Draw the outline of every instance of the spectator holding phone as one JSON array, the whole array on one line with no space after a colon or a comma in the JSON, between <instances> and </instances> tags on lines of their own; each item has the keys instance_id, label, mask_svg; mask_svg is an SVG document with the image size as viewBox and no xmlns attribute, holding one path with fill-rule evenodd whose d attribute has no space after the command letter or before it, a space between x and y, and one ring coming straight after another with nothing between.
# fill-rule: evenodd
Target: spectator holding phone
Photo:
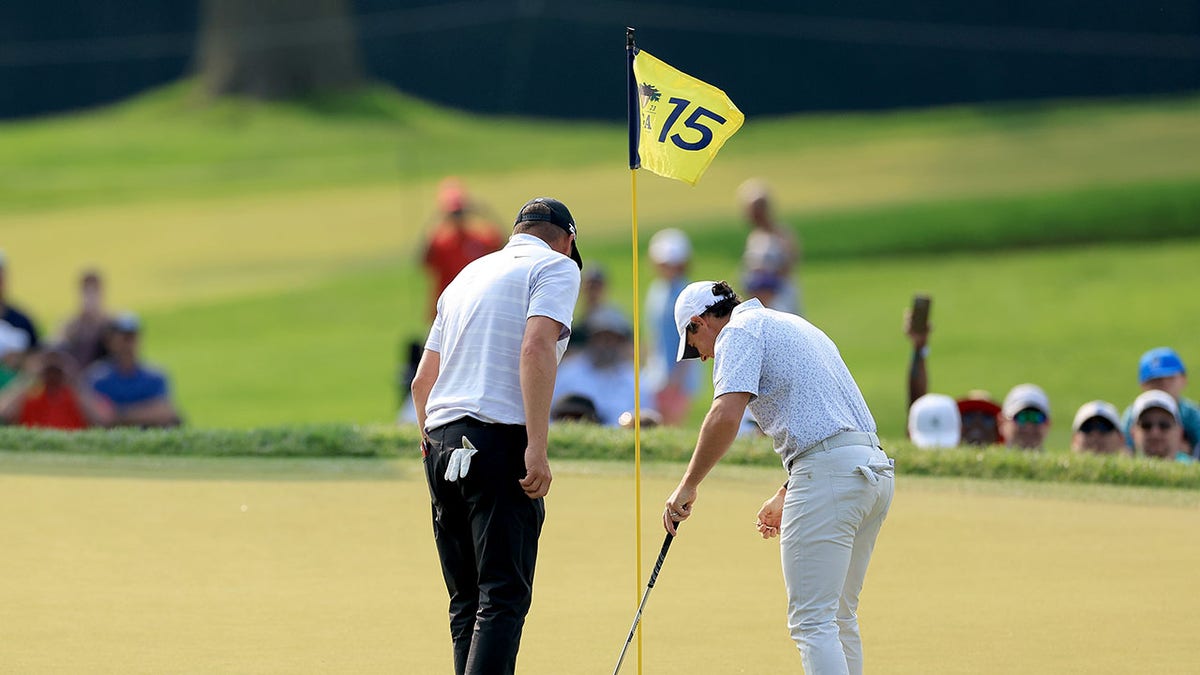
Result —
<instances>
[{"instance_id":1,"label":"spectator holding phone","mask_svg":"<svg viewBox=\"0 0 1200 675\"><path fill-rule=\"evenodd\" d=\"M960 418L960 442L968 445L987 446L1005 443L1001 428L1001 407L995 403L987 392L974 390L956 401ZM928 392L928 382L926 362L929 352L928 343L932 325L928 320L931 304L930 296L916 295L913 306L905 311L903 321L903 331L912 344L912 353L908 375L909 407Z\"/></svg>"}]
</instances>

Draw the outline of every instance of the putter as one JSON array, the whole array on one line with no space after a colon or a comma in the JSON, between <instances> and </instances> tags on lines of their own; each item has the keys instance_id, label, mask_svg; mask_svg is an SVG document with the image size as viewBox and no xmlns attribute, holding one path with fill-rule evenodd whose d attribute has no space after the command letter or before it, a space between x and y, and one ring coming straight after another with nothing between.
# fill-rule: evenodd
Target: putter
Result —
<instances>
[{"instance_id":1,"label":"putter","mask_svg":"<svg viewBox=\"0 0 1200 675\"><path fill-rule=\"evenodd\" d=\"M626 653L633 639L649 595L654 586L668 551L675 536L667 532L657 560L649 578L647 586L643 594L628 636L620 653L613 675L618 675ZM677 529L681 523L676 521L675 525Z\"/></svg>"}]
</instances>

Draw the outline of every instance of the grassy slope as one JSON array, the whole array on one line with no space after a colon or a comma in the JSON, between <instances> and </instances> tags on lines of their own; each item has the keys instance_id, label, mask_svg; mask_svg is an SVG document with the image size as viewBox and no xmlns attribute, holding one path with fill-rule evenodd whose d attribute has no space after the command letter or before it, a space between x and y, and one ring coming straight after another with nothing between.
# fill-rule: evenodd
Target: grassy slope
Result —
<instances>
[{"instance_id":1,"label":"grassy slope","mask_svg":"<svg viewBox=\"0 0 1200 675\"><path fill-rule=\"evenodd\" d=\"M242 426L300 421L383 420L391 416L397 341L422 334L426 291L410 252L426 221L435 179L449 171L466 174L476 194L505 213L535 191L560 195L577 211L590 260L610 268L616 301L628 306L628 176L621 169L621 131L611 127L523 121L485 121L380 93L306 108L229 103L209 110L191 107L184 87L94 115L0 126L0 235L13 263L11 292L50 324L71 307L70 280L83 264L98 264L110 273L112 305L146 311L148 352L175 374L183 404L196 424ZM698 189L644 175L638 195L644 235L667 224L687 227L697 238L696 276L733 277L742 235L730 194L746 175L764 175L778 186L780 209L804 234L809 259L802 276L812 319L837 338L889 434L901 429L905 347L898 333L899 313L915 289L936 294L933 388L951 393L982 386L1000 395L1017 380L1036 379L1048 387L1062 427L1078 402L1099 395L1120 403L1132 397L1132 362L1144 347L1169 341L1188 354L1198 354L1194 330L1197 247L1192 243L990 255L991 246L1192 235L1200 221L1200 117L1196 98L1123 104L974 109L752 121L728 146ZM965 248L985 253L929 256Z\"/></svg>"}]
</instances>

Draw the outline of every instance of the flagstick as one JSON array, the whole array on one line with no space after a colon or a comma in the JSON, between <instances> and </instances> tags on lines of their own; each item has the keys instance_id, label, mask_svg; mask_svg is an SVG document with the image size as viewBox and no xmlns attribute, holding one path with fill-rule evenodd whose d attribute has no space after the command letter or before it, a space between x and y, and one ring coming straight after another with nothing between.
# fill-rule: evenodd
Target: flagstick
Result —
<instances>
[{"instance_id":1,"label":"flagstick","mask_svg":"<svg viewBox=\"0 0 1200 675\"><path fill-rule=\"evenodd\" d=\"M637 211L637 169L641 166L637 148L640 136L640 116L639 101L633 69L633 62L637 50L634 37L635 28L626 27L627 74L627 100L629 147L629 166L631 173L632 224L633 337L634 367L635 384L634 403L635 521L635 604L640 606L642 586L641 578L642 560L641 465L641 409L640 368L639 241ZM636 627L637 647L637 673L641 675L643 671L642 625L639 621Z\"/></svg>"}]
</instances>

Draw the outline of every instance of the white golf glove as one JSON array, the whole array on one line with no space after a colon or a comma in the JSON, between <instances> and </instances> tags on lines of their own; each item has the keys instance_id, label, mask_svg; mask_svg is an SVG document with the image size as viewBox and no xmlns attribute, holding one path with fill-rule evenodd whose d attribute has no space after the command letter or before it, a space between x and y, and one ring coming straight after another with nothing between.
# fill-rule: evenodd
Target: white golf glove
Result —
<instances>
[{"instance_id":1,"label":"white golf glove","mask_svg":"<svg viewBox=\"0 0 1200 675\"><path fill-rule=\"evenodd\" d=\"M453 450L444 477L446 481L454 482L468 474L471 463L471 457L478 451L466 436L462 436L460 447Z\"/></svg>"}]
</instances>

